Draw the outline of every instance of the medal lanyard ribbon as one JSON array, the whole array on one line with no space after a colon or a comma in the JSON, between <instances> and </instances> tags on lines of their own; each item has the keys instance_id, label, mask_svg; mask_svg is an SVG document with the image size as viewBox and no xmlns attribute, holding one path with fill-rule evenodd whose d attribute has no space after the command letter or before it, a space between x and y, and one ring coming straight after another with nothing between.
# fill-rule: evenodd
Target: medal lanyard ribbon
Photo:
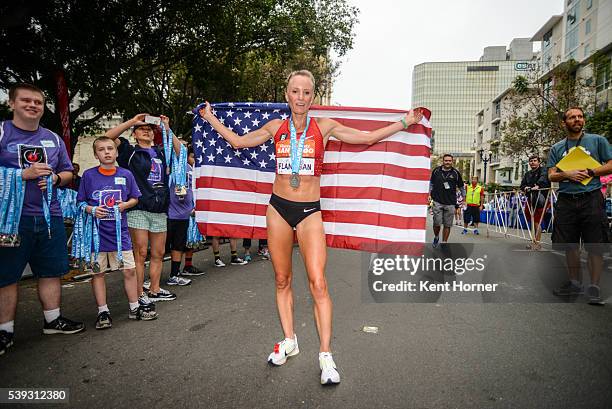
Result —
<instances>
[{"instance_id":1,"label":"medal lanyard ribbon","mask_svg":"<svg viewBox=\"0 0 612 409\"><path fill-rule=\"evenodd\" d=\"M171 129L166 130L164 122L161 125L162 134L162 138L164 151L166 163L166 170L167 174L170 173L170 169L172 156L172 148L173 134Z\"/></svg>"},{"instance_id":2,"label":"medal lanyard ribbon","mask_svg":"<svg viewBox=\"0 0 612 409\"><path fill-rule=\"evenodd\" d=\"M12 229L15 235L18 235L19 230L19 226L25 193L25 184L22 178L22 169L17 169L15 172L15 196L14 200L15 204L15 209L14 213L12 217Z\"/></svg>"},{"instance_id":3,"label":"medal lanyard ribbon","mask_svg":"<svg viewBox=\"0 0 612 409\"><path fill-rule=\"evenodd\" d=\"M91 219L92 217L92 238L93 242L94 252L92 263L92 268L95 272L99 272L98 256L99 252L100 245L99 228L99 220L96 216L96 211L97 207L94 206L92 209Z\"/></svg>"},{"instance_id":4,"label":"medal lanyard ribbon","mask_svg":"<svg viewBox=\"0 0 612 409\"><path fill-rule=\"evenodd\" d=\"M51 239L51 219L50 208L52 199L53 191L53 186L52 173L46 177L46 190L42 192L42 204L44 217L47 224L48 234L48 238Z\"/></svg>"},{"instance_id":5,"label":"medal lanyard ribbon","mask_svg":"<svg viewBox=\"0 0 612 409\"><path fill-rule=\"evenodd\" d=\"M84 222L87 217L86 211L85 211L87 204L86 202L82 202L78 204L78 211L75 217L73 229L72 249L71 254L72 257L79 260L82 260L84 256L84 245L83 241L84 233Z\"/></svg>"},{"instance_id":6,"label":"medal lanyard ribbon","mask_svg":"<svg viewBox=\"0 0 612 409\"><path fill-rule=\"evenodd\" d=\"M8 234L9 224L7 208L12 194L13 185L12 180L13 174L10 168L6 168L2 167L0 174L0 187L2 190L2 194L1 196L2 202L0 205L0 233L4 234Z\"/></svg>"},{"instance_id":7,"label":"medal lanyard ribbon","mask_svg":"<svg viewBox=\"0 0 612 409\"><path fill-rule=\"evenodd\" d=\"M172 150L173 159L172 160L172 169L171 180L174 180L175 188L179 188L181 187L186 188L187 181L186 180L187 148L181 144L180 151L178 159L174 150Z\"/></svg>"},{"instance_id":8,"label":"medal lanyard ribbon","mask_svg":"<svg viewBox=\"0 0 612 409\"><path fill-rule=\"evenodd\" d=\"M310 119L307 114L306 121L306 125L298 144L297 137L297 132L294 124L292 118L290 120L290 133L291 153L290 151L291 158L292 174L298 174L301 166L303 155L303 151L306 138L306 134L310 123Z\"/></svg>"},{"instance_id":9,"label":"medal lanyard ribbon","mask_svg":"<svg viewBox=\"0 0 612 409\"><path fill-rule=\"evenodd\" d=\"M117 247L117 260L120 266L123 265L122 245L121 234L121 222L122 224L121 215L118 205L114 205L113 208L115 224L116 235Z\"/></svg>"},{"instance_id":10,"label":"medal lanyard ribbon","mask_svg":"<svg viewBox=\"0 0 612 409\"><path fill-rule=\"evenodd\" d=\"M197 248L200 243L204 241L204 239L199 230L197 224L195 220L195 216L191 216L189 220L187 239L187 248Z\"/></svg>"}]
</instances>

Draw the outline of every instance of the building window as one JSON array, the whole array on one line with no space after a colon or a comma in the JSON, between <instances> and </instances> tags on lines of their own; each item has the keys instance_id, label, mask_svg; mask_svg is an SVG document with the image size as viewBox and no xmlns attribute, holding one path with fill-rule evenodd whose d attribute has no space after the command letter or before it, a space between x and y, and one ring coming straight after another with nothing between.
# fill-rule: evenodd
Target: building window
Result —
<instances>
[{"instance_id":1,"label":"building window","mask_svg":"<svg viewBox=\"0 0 612 409\"><path fill-rule=\"evenodd\" d=\"M543 48L545 48L549 47L551 43L552 34L552 30L551 28L543 37Z\"/></svg>"},{"instance_id":2,"label":"building window","mask_svg":"<svg viewBox=\"0 0 612 409\"><path fill-rule=\"evenodd\" d=\"M590 52L590 45L588 44L587 43L584 47L584 56L585 58L589 56Z\"/></svg>"},{"instance_id":3,"label":"building window","mask_svg":"<svg viewBox=\"0 0 612 409\"><path fill-rule=\"evenodd\" d=\"M586 35L590 34L591 30L591 21L590 19L585 22L585 35Z\"/></svg>"},{"instance_id":4,"label":"building window","mask_svg":"<svg viewBox=\"0 0 612 409\"><path fill-rule=\"evenodd\" d=\"M600 92L609 88L612 84L611 77L611 68L610 70L611 63L610 58L604 58L599 63L596 70L596 92Z\"/></svg>"}]
</instances>

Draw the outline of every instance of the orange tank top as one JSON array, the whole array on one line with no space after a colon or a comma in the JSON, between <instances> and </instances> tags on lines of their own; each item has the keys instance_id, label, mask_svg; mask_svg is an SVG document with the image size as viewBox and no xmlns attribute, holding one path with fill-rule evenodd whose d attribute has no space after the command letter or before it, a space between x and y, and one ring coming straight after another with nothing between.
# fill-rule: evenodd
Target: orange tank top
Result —
<instances>
[{"instance_id":1,"label":"orange tank top","mask_svg":"<svg viewBox=\"0 0 612 409\"><path fill-rule=\"evenodd\" d=\"M305 140L302 161L299 174L304 175L321 176L324 153L323 137L315 119L311 118ZM276 164L276 174L286 174L290 175L292 173L291 160L291 147L289 125L289 121L287 118L282 124L276 133L274 137ZM299 141L302 134L299 131L297 136Z\"/></svg>"}]
</instances>

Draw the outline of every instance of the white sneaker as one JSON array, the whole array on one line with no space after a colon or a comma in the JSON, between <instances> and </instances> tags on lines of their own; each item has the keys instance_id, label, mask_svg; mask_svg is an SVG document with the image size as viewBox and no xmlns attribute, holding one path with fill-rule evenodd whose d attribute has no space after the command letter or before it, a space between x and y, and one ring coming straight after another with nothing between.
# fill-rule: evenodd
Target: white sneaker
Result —
<instances>
[{"instance_id":1,"label":"white sneaker","mask_svg":"<svg viewBox=\"0 0 612 409\"><path fill-rule=\"evenodd\" d=\"M320 352L319 355L319 360L321 372L321 385L327 385L336 384L340 383L340 377L335 364L333 360L331 352Z\"/></svg>"},{"instance_id":2,"label":"white sneaker","mask_svg":"<svg viewBox=\"0 0 612 409\"><path fill-rule=\"evenodd\" d=\"M224 262L220 259L216 259L214 262L215 267L224 267L226 266Z\"/></svg>"},{"instance_id":3,"label":"white sneaker","mask_svg":"<svg viewBox=\"0 0 612 409\"><path fill-rule=\"evenodd\" d=\"M171 276L166 282L167 285L174 286L185 286L190 285L192 281L191 279L187 279L179 276Z\"/></svg>"},{"instance_id":4,"label":"white sneaker","mask_svg":"<svg viewBox=\"0 0 612 409\"><path fill-rule=\"evenodd\" d=\"M285 364L287 360L287 357L296 355L299 353L299 349L296 334L293 339L287 338L280 342L275 344L273 352L269 355L268 359L268 363L278 366Z\"/></svg>"},{"instance_id":5,"label":"white sneaker","mask_svg":"<svg viewBox=\"0 0 612 409\"><path fill-rule=\"evenodd\" d=\"M151 284L150 280L145 280L143 283L143 290L144 288L147 292L150 288Z\"/></svg>"}]
</instances>

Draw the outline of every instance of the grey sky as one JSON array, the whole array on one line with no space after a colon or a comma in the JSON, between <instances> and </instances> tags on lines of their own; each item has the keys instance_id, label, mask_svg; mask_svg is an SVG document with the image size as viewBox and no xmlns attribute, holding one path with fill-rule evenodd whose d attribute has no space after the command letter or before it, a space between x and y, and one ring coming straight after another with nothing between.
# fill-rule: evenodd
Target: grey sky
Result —
<instances>
[{"instance_id":1,"label":"grey sky","mask_svg":"<svg viewBox=\"0 0 612 409\"><path fill-rule=\"evenodd\" d=\"M353 49L344 57L332 96L332 103L349 106L400 108L409 108L411 100L411 80L413 67L423 62L475 60L479 59L485 46L494 45L508 45L513 38L530 37L553 15L562 13L564 0L434 0L420 1L366 0L348 0L361 10Z\"/></svg>"}]
</instances>

